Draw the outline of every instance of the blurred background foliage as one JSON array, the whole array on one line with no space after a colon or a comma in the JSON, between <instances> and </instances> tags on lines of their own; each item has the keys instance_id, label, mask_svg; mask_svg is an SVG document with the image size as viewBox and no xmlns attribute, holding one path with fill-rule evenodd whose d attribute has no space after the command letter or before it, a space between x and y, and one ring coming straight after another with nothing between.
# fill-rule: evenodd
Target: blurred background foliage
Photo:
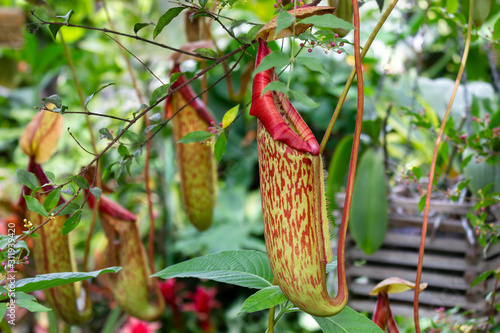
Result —
<instances>
[{"instance_id":1,"label":"blurred background foliage","mask_svg":"<svg viewBox=\"0 0 500 333\"><path fill-rule=\"evenodd\" d=\"M385 140L387 149L387 186L394 186L403 172L419 166L425 174L430 162L435 134L449 99L462 54L465 17L457 0L401 0L380 33L364 61L366 123L362 150L380 146ZM171 129L167 127L153 141L151 164L153 199L156 218L156 269L200 255L228 249L250 249L265 251L259 191L255 136L256 122L248 113L248 107L230 130L226 153L218 166L219 186L213 226L201 234L189 223L182 209ZM21 49L0 48L0 197L3 205L0 215L8 215L8 202L16 202L20 193L20 185L15 176L16 169L26 167L28 160L18 148L18 139L44 97L57 93L71 111L81 111L75 85L60 38L54 40L45 26L32 34L24 30L24 44ZM140 106L125 62L116 43L99 31L62 27L60 34L68 45L84 95L88 96L105 84L116 83L95 96L88 106L89 111L127 118ZM498 66L500 22L500 1L493 1L489 18L480 29L475 30L465 76L452 109L452 116L456 125L467 108L473 108L479 117L498 110ZM354 62L352 46L346 45L347 54L338 54L314 48L311 54L326 67L333 80L330 85L323 76L302 66L294 66L292 87L305 93L321 105L314 110L292 101L320 141ZM130 174L116 175L116 168L109 167L121 157L114 148L102 157L100 164L112 196L124 206L139 216L139 227L145 243L149 227L144 180L144 153L139 163L133 163ZM217 298L223 305L214 312L219 331L238 332L263 332L268 313L236 314L249 291L231 286L200 282L218 288ZM175 3L164 1L109 1L105 2L118 31L133 34L134 23L155 21ZM66 132L59 144L58 153L43 167L55 173L59 182L76 173L92 159ZM47 1L54 13L62 16L72 9L74 13L70 23L94 27L110 27L101 1ZM168 82L172 51L131 39L120 38L120 42L164 81ZM328 165L339 142L353 132L356 108L356 93L354 88L349 94L324 154ZM257 23L267 22L273 15L273 1L247 1L240 2L224 15ZM229 98L225 79L208 92L208 105L218 121L236 103ZM156 42L178 48L186 42L184 23L185 18L182 13L156 38ZM65 125L81 145L91 150L89 130L83 114L65 114ZM30 12L50 21L52 14L34 1L0 0L0 8L16 7L24 11L27 24L37 22ZM277 332L305 332L317 330L304 313L287 317L278 323ZM362 45L380 17L376 1L364 1L361 8ZM160 84L138 61L129 57L142 94L147 98ZM99 140L99 128L107 128L116 132L122 124L110 118L91 117L92 127L98 150L107 146L107 139ZM87 209L79 226L71 235L77 258L81 258L91 214ZM239 46L219 25L212 23L211 34L221 52L226 53ZM251 47L231 75L234 91L238 90L245 66L252 64L256 49ZM104 294L96 308L96 321L87 328L102 326L110 311ZM91 269L102 250L103 232L98 226L92 241ZM431 127L414 127L412 113L422 114L424 110ZM202 65L187 60L181 68L190 78ZM214 82L225 72L219 65L207 74L208 85ZM144 140L144 122L138 122L131 130ZM152 39L153 26L138 31L139 36ZM166 327L171 315L167 312L163 319L165 333L174 331ZM250 86L241 102L241 107L251 100ZM444 151L438 165L445 167L449 152ZM134 151L134 141L125 139L121 141ZM345 177L337 175L337 190L341 188ZM191 290L200 281L185 279ZM453 165L456 174L462 173L458 159ZM274 46L289 50L289 41ZM235 29L239 33L249 29L247 24ZM201 89L201 82L191 84L198 93ZM149 114L164 113L158 106ZM345 38L352 41L352 31ZM229 59L230 67L237 58Z\"/></svg>"}]
</instances>

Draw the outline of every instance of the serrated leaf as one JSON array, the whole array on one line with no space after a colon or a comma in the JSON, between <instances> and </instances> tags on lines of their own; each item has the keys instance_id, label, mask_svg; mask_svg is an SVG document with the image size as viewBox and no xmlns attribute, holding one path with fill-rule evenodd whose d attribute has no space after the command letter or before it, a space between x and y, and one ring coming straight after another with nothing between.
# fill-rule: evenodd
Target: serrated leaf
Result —
<instances>
[{"instance_id":1,"label":"serrated leaf","mask_svg":"<svg viewBox=\"0 0 500 333\"><path fill-rule=\"evenodd\" d=\"M300 91L294 90L290 90L290 93L294 96L296 100L305 106L309 108L316 108L321 104L314 101L310 98L304 93Z\"/></svg>"},{"instance_id":2,"label":"serrated leaf","mask_svg":"<svg viewBox=\"0 0 500 333\"><path fill-rule=\"evenodd\" d=\"M47 177L51 183L55 183L55 177L54 173L53 173L50 171L46 171L44 172Z\"/></svg>"},{"instance_id":3,"label":"serrated leaf","mask_svg":"<svg viewBox=\"0 0 500 333\"><path fill-rule=\"evenodd\" d=\"M266 253L249 250L232 250L207 255L199 257L177 264L167 267L152 276L166 279L176 277L193 277L203 279L207 279L249 288L260 289L272 286L273 276Z\"/></svg>"},{"instance_id":4,"label":"serrated leaf","mask_svg":"<svg viewBox=\"0 0 500 333\"><path fill-rule=\"evenodd\" d=\"M61 189L59 188L55 188L57 189L52 190L46 197L44 201L43 206L47 212L53 211L51 210L55 207L56 207L59 201L61 193Z\"/></svg>"},{"instance_id":5,"label":"serrated leaf","mask_svg":"<svg viewBox=\"0 0 500 333\"><path fill-rule=\"evenodd\" d=\"M68 178L75 182L77 186L85 190L88 189L89 189L89 184L86 178L80 175L75 175Z\"/></svg>"},{"instance_id":6,"label":"serrated leaf","mask_svg":"<svg viewBox=\"0 0 500 333\"><path fill-rule=\"evenodd\" d=\"M80 209L80 205L77 204L73 202L70 202L61 212L57 214L58 216L67 215L71 214ZM54 212L56 212L60 209L65 205L65 203L58 206L54 209Z\"/></svg>"},{"instance_id":7,"label":"serrated leaf","mask_svg":"<svg viewBox=\"0 0 500 333\"><path fill-rule=\"evenodd\" d=\"M95 200L99 200L101 195L102 195L102 190L98 187L93 187L91 188L90 189L90 193L97 199Z\"/></svg>"},{"instance_id":8,"label":"serrated leaf","mask_svg":"<svg viewBox=\"0 0 500 333\"><path fill-rule=\"evenodd\" d=\"M227 111L224 115L222 120L223 128L227 128L235 119L239 111L239 105L236 105L236 106Z\"/></svg>"},{"instance_id":9,"label":"serrated leaf","mask_svg":"<svg viewBox=\"0 0 500 333\"><path fill-rule=\"evenodd\" d=\"M326 70L322 62L320 60L319 62L317 58L311 57L307 57L303 56L301 57L297 57L296 59L298 63L303 65L309 69L313 71L315 71L321 73L330 84L332 84L332 79L330 75Z\"/></svg>"},{"instance_id":10,"label":"serrated leaf","mask_svg":"<svg viewBox=\"0 0 500 333\"><path fill-rule=\"evenodd\" d=\"M17 169L16 172L18 180L23 184L32 190L38 187L38 180L34 173L28 172L27 170L21 169Z\"/></svg>"},{"instance_id":11,"label":"serrated leaf","mask_svg":"<svg viewBox=\"0 0 500 333\"><path fill-rule=\"evenodd\" d=\"M81 218L82 211L81 209L77 211L70 217L64 222L62 229L62 235L65 236L70 232L76 228L80 222Z\"/></svg>"},{"instance_id":12,"label":"serrated leaf","mask_svg":"<svg viewBox=\"0 0 500 333\"><path fill-rule=\"evenodd\" d=\"M426 198L427 194L424 194L420 199L418 205L419 212L422 212L424 210L426 202Z\"/></svg>"},{"instance_id":13,"label":"serrated leaf","mask_svg":"<svg viewBox=\"0 0 500 333\"><path fill-rule=\"evenodd\" d=\"M121 154L119 155L123 157L127 157L131 154L130 153L128 149L125 145L120 145L118 148L118 153Z\"/></svg>"},{"instance_id":14,"label":"serrated leaf","mask_svg":"<svg viewBox=\"0 0 500 333\"><path fill-rule=\"evenodd\" d=\"M153 39L163 30L165 26L166 26L186 8L187 7L173 7L175 8L170 8L167 12L160 17L156 26L153 33Z\"/></svg>"},{"instance_id":15,"label":"serrated leaf","mask_svg":"<svg viewBox=\"0 0 500 333\"><path fill-rule=\"evenodd\" d=\"M156 89L154 91L151 98L150 97L149 104L150 106L154 105L160 98L167 94L167 93L171 86L175 81L167 84L162 85Z\"/></svg>"},{"instance_id":16,"label":"serrated leaf","mask_svg":"<svg viewBox=\"0 0 500 333\"><path fill-rule=\"evenodd\" d=\"M134 33L136 34L142 29L147 26L152 25L156 25L152 22L148 23L136 23L134 26Z\"/></svg>"},{"instance_id":17,"label":"serrated leaf","mask_svg":"<svg viewBox=\"0 0 500 333\"><path fill-rule=\"evenodd\" d=\"M199 48L192 51L200 55L208 58L215 59L218 57L217 53L213 50L209 48Z\"/></svg>"},{"instance_id":18,"label":"serrated leaf","mask_svg":"<svg viewBox=\"0 0 500 333\"><path fill-rule=\"evenodd\" d=\"M245 312L250 313L270 308L284 302L287 298L278 285L274 285L262 289L258 291L246 299L239 312Z\"/></svg>"},{"instance_id":19,"label":"serrated leaf","mask_svg":"<svg viewBox=\"0 0 500 333\"><path fill-rule=\"evenodd\" d=\"M115 83L111 83L104 85L99 88L93 93L86 98L84 104L86 110L87 108L87 106L90 101L94 96L107 87L112 86L110 85L115 85Z\"/></svg>"},{"instance_id":20,"label":"serrated leaf","mask_svg":"<svg viewBox=\"0 0 500 333\"><path fill-rule=\"evenodd\" d=\"M275 34L274 38L275 37L276 37L280 31L290 26L294 23L295 19L291 14L286 11L281 11L278 15L277 20L277 24Z\"/></svg>"},{"instance_id":21,"label":"serrated leaf","mask_svg":"<svg viewBox=\"0 0 500 333\"><path fill-rule=\"evenodd\" d=\"M340 333L353 332L376 333L383 333L384 331L378 327L375 323L362 314L355 311L347 306L338 314L331 317L320 317L312 316L318 324L324 333Z\"/></svg>"},{"instance_id":22,"label":"serrated leaf","mask_svg":"<svg viewBox=\"0 0 500 333\"><path fill-rule=\"evenodd\" d=\"M284 53L280 51L273 51L265 57L264 58L259 65L255 70L253 74L254 75L260 72L268 69L273 67L278 68L284 67L285 66L289 64L290 60L289 56Z\"/></svg>"},{"instance_id":23,"label":"serrated leaf","mask_svg":"<svg viewBox=\"0 0 500 333\"><path fill-rule=\"evenodd\" d=\"M286 84L280 81L271 81L263 90L261 94L262 97L267 91L276 91L286 94L289 90Z\"/></svg>"},{"instance_id":24,"label":"serrated leaf","mask_svg":"<svg viewBox=\"0 0 500 333\"><path fill-rule=\"evenodd\" d=\"M100 130L99 128L100 140L104 139L102 138L107 138L109 140L113 140L113 137L109 130L106 128L101 128Z\"/></svg>"},{"instance_id":25,"label":"serrated leaf","mask_svg":"<svg viewBox=\"0 0 500 333\"><path fill-rule=\"evenodd\" d=\"M348 31L356 28L350 23L335 16L331 14L326 14L324 15L314 15L304 19L299 22L301 23L308 24L312 24L316 27L327 28L338 28L343 29Z\"/></svg>"},{"instance_id":26,"label":"serrated leaf","mask_svg":"<svg viewBox=\"0 0 500 333\"><path fill-rule=\"evenodd\" d=\"M177 143L183 143L185 144L195 142L202 142L213 136L214 135L210 133L205 131L195 131L185 135L184 137L180 139Z\"/></svg>"},{"instance_id":27,"label":"serrated leaf","mask_svg":"<svg viewBox=\"0 0 500 333\"><path fill-rule=\"evenodd\" d=\"M45 217L49 216L47 212L41 203L35 198L27 195L23 193L23 196L26 202L27 208L32 211L37 213Z\"/></svg>"},{"instance_id":28,"label":"serrated leaf","mask_svg":"<svg viewBox=\"0 0 500 333\"><path fill-rule=\"evenodd\" d=\"M222 132L217 139L214 146L214 154L217 161L218 162L220 162L226 150L227 140L225 132Z\"/></svg>"},{"instance_id":29,"label":"serrated leaf","mask_svg":"<svg viewBox=\"0 0 500 333\"><path fill-rule=\"evenodd\" d=\"M37 275L33 278L27 278L16 281L16 291L21 291L27 293L39 290L45 289L89 279L105 273L116 273L121 270L122 267L111 267L90 272L69 272L53 273Z\"/></svg>"},{"instance_id":30,"label":"serrated leaf","mask_svg":"<svg viewBox=\"0 0 500 333\"><path fill-rule=\"evenodd\" d=\"M25 308L31 312L42 312L51 311L51 308L48 308L40 304L36 301L24 299L17 299L16 301L16 305L20 307Z\"/></svg>"}]
</instances>

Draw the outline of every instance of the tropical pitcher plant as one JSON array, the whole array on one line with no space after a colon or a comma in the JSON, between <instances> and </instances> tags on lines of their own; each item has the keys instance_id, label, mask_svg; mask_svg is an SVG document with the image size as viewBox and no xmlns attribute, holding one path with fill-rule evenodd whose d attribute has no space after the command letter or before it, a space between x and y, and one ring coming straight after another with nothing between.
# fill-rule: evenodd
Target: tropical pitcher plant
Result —
<instances>
[{"instance_id":1,"label":"tropical pitcher plant","mask_svg":"<svg viewBox=\"0 0 500 333\"><path fill-rule=\"evenodd\" d=\"M217 173L213 147L208 143L193 142L184 144L176 143L175 147L180 178L182 201L189 220L199 231L206 230L212 224L217 178ZM172 117L174 142L181 140L186 134L196 131L206 131L215 124L215 119L202 101L196 95L189 85L185 85L167 99L165 106L165 115L168 119ZM171 89L174 89L185 83L184 74L177 79ZM172 70L172 73L181 73L177 63ZM181 112L176 113L182 108Z\"/></svg>"},{"instance_id":2,"label":"tropical pitcher plant","mask_svg":"<svg viewBox=\"0 0 500 333\"><path fill-rule=\"evenodd\" d=\"M30 157L28 171L33 173L37 179L42 191L50 194L38 194L38 201L45 207L59 205L64 203L64 199L54 196L56 189L51 184L40 164L46 162L56 152L57 144L63 129L63 117L59 114L48 111L40 111L29 123L20 139L20 146L23 152ZM50 215L51 221L38 230L39 237L32 238L33 246L32 251L36 268L39 274L65 272L71 272L76 270L76 264L68 235L62 235L62 227L68 216L64 215ZM47 302L65 322L78 325L84 323L89 320L92 314L92 305L86 284L83 289L81 283L73 283L44 290L45 298ZM47 218L31 210L25 209L26 216L25 227L37 227ZM26 199L24 195L21 199L22 206L26 208ZM22 194L30 194L28 188L24 185ZM54 105L47 105L46 109L51 109Z\"/></svg>"}]
</instances>

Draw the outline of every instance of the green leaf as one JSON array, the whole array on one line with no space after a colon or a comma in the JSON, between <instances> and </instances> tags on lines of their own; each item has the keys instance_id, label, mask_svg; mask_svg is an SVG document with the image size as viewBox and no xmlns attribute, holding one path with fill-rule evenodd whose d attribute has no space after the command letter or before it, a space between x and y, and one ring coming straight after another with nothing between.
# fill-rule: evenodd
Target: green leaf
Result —
<instances>
[{"instance_id":1,"label":"green leaf","mask_svg":"<svg viewBox=\"0 0 500 333\"><path fill-rule=\"evenodd\" d=\"M220 162L226 150L227 140L225 132L222 132L217 139L214 146L214 152L217 162Z\"/></svg>"},{"instance_id":2,"label":"green leaf","mask_svg":"<svg viewBox=\"0 0 500 333\"><path fill-rule=\"evenodd\" d=\"M134 33L137 35L138 32L145 27L151 25L156 25L152 22L148 23L136 23L134 26Z\"/></svg>"},{"instance_id":3,"label":"green leaf","mask_svg":"<svg viewBox=\"0 0 500 333\"><path fill-rule=\"evenodd\" d=\"M192 51L200 55L208 58L215 59L218 57L217 53L213 50L209 48L199 48Z\"/></svg>"},{"instance_id":4,"label":"green leaf","mask_svg":"<svg viewBox=\"0 0 500 333\"><path fill-rule=\"evenodd\" d=\"M33 295L24 293L25 292L17 292L16 290L15 295L15 299L20 299L36 301L36 299Z\"/></svg>"},{"instance_id":5,"label":"green leaf","mask_svg":"<svg viewBox=\"0 0 500 333\"><path fill-rule=\"evenodd\" d=\"M160 122L162 118L162 116L160 112L159 112L157 113L156 113L149 117L148 119L153 122ZM128 132L129 131L125 132L128 133Z\"/></svg>"},{"instance_id":6,"label":"green leaf","mask_svg":"<svg viewBox=\"0 0 500 333\"><path fill-rule=\"evenodd\" d=\"M200 7L204 8L206 5L208 1L209 0L200 0L198 1L200 6Z\"/></svg>"},{"instance_id":7,"label":"green leaf","mask_svg":"<svg viewBox=\"0 0 500 333\"><path fill-rule=\"evenodd\" d=\"M273 67L278 67L280 68L285 66L289 64L290 60L289 56L284 53L280 51L273 51L265 57L264 58L259 65L255 70L253 75Z\"/></svg>"},{"instance_id":8,"label":"green leaf","mask_svg":"<svg viewBox=\"0 0 500 333\"><path fill-rule=\"evenodd\" d=\"M376 0L377 4L379 8L380 12L382 12L384 4L384 0Z\"/></svg>"},{"instance_id":9,"label":"green leaf","mask_svg":"<svg viewBox=\"0 0 500 333\"><path fill-rule=\"evenodd\" d=\"M16 172L18 180L23 184L32 190L39 186L38 180L34 173L28 172L27 170L21 169L17 169Z\"/></svg>"},{"instance_id":10,"label":"green leaf","mask_svg":"<svg viewBox=\"0 0 500 333\"><path fill-rule=\"evenodd\" d=\"M119 152L120 156L124 157L128 157L130 154L129 150L128 149L125 145L121 144L123 145L119 145L118 150L118 154Z\"/></svg>"},{"instance_id":11,"label":"green leaf","mask_svg":"<svg viewBox=\"0 0 500 333\"><path fill-rule=\"evenodd\" d=\"M286 84L280 81L271 81L263 90L261 94L262 97L267 91L276 91L286 94L289 90Z\"/></svg>"},{"instance_id":12,"label":"green leaf","mask_svg":"<svg viewBox=\"0 0 500 333\"><path fill-rule=\"evenodd\" d=\"M300 23L308 24L312 24L316 27L321 28L338 28L343 29L348 31L354 29L354 26L350 23L335 16L331 14L326 14L324 15L314 15L307 18L301 20Z\"/></svg>"},{"instance_id":13,"label":"green leaf","mask_svg":"<svg viewBox=\"0 0 500 333\"><path fill-rule=\"evenodd\" d=\"M149 101L149 105L152 106L161 98L166 95L171 86L175 81L173 82L171 81L170 83L162 85L156 89L154 91Z\"/></svg>"},{"instance_id":14,"label":"green leaf","mask_svg":"<svg viewBox=\"0 0 500 333\"><path fill-rule=\"evenodd\" d=\"M284 10L279 13L277 19L277 24L274 37L276 37L280 31L290 26L294 23L295 19L291 14Z\"/></svg>"},{"instance_id":15,"label":"green leaf","mask_svg":"<svg viewBox=\"0 0 500 333\"><path fill-rule=\"evenodd\" d=\"M245 23L247 23L247 21L245 20L235 20L233 21L232 22L230 28L231 31L234 35L234 29L239 26Z\"/></svg>"},{"instance_id":16,"label":"green leaf","mask_svg":"<svg viewBox=\"0 0 500 333\"><path fill-rule=\"evenodd\" d=\"M496 273L496 271L492 270L484 272L474 279L475 280L471 283L470 288L474 287L476 285L481 282L485 280L491 275Z\"/></svg>"},{"instance_id":17,"label":"green leaf","mask_svg":"<svg viewBox=\"0 0 500 333\"><path fill-rule=\"evenodd\" d=\"M57 214L58 216L67 215L71 214L80 209L80 205L77 204L73 202L70 202L61 212ZM55 208L54 211L55 212L56 212L60 209L66 204L64 203Z\"/></svg>"},{"instance_id":18,"label":"green leaf","mask_svg":"<svg viewBox=\"0 0 500 333\"><path fill-rule=\"evenodd\" d=\"M37 275L33 278L27 278L16 281L16 292L21 291L27 293L39 290L45 289L89 279L105 273L116 273L121 270L121 267L109 267L101 270L89 272L69 272L53 273Z\"/></svg>"},{"instance_id":19,"label":"green leaf","mask_svg":"<svg viewBox=\"0 0 500 333\"><path fill-rule=\"evenodd\" d=\"M99 200L101 195L102 195L102 190L98 187L93 187L91 188L90 189L90 193L97 199L95 200Z\"/></svg>"},{"instance_id":20,"label":"green leaf","mask_svg":"<svg viewBox=\"0 0 500 333\"><path fill-rule=\"evenodd\" d=\"M193 277L203 279L207 279L240 286L250 288L260 289L272 286L273 276L266 253L249 250L233 250L220 252L199 257L177 264L168 267L153 275L153 277L158 277L165 279L176 277Z\"/></svg>"},{"instance_id":21,"label":"green leaf","mask_svg":"<svg viewBox=\"0 0 500 333\"><path fill-rule=\"evenodd\" d=\"M247 38L251 41L253 41L258 33L261 29L264 26L262 25L256 25L252 27L247 34Z\"/></svg>"},{"instance_id":22,"label":"green leaf","mask_svg":"<svg viewBox=\"0 0 500 333\"><path fill-rule=\"evenodd\" d=\"M74 13L74 11L72 9L68 11L65 15L61 16L61 15L55 17L60 18L64 19L64 22L62 23L68 24L71 18Z\"/></svg>"},{"instance_id":23,"label":"green leaf","mask_svg":"<svg viewBox=\"0 0 500 333\"><path fill-rule=\"evenodd\" d=\"M419 212L422 212L424 210L426 202L426 198L427 194L424 194L420 199L418 205Z\"/></svg>"},{"instance_id":24,"label":"green leaf","mask_svg":"<svg viewBox=\"0 0 500 333\"><path fill-rule=\"evenodd\" d=\"M42 312L51 311L51 309L44 306L40 304L36 301L24 299L17 299L16 301L16 305L20 307L25 308L31 312Z\"/></svg>"},{"instance_id":25,"label":"green leaf","mask_svg":"<svg viewBox=\"0 0 500 333\"><path fill-rule=\"evenodd\" d=\"M101 128L100 130L99 128L100 140L104 139L102 138L107 138L109 140L113 140L113 137L109 130L106 128Z\"/></svg>"},{"instance_id":26,"label":"green leaf","mask_svg":"<svg viewBox=\"0 0 500 333\"><path fill-rule=\"evenodd\" d=\"M75 182L77 186L83 189L89 189L89 184L86 178L80 175L75 175L73 176L68 178Z\"/></svg>"},{"instance_id":27,"label":"green leaf","mask_svg":"<svg viewBox=\"0 0 500 333\"><path fill-rule=\"evenodd\" d=\"M51 210L55 207L56 207L59 201L61 193L61 189L60 188L56 188L48 194L44 201L43 206L47 212L53 211Z\"/></svg>"},{"instance_id":28,"label":"green leaf","mask_svg":"<svg viewBox=\"0 0 500 333\"><path fill-rule=\"evenodd\" d=\"M235 119L239 111L239 105L236 105L236 106L227 111L224 115L222 120L223 128L227 128Z\"/></svg>"},{"instance_id":29,"label":"green leaf","mask_svg":"<svg viewBox=\"0 0 500 333\"><path fill-rule=\"evenodd\" d=\"M378 140L382 127L382 120L380 117L376 117L378 118L364 120L362 125L363 131L366 134L371 138L373 144L378 144L379 140Z\"/></svg>"},{"instance_id":30,"label":"green leaf","mask_svg":"<svg viewBox=\"0 0 500 333\"><path fill-rule=\"evenodd\" d=\"M0 306L0 321L3 317L4 318L5 315L8 309L6 306Z\"/></svg>"},{"instance_id":31,"label":"green leaf","mask_svg":"<svg viewBox=\"0 0 500 333\"><path fill-rule=\"evenodd\" d=\"M328 83L332 84L332 79L330 75L326 70L322 62L317 59L318 58L306 56L296 57L297 62L302 65L306 67L310 70L321 73L326 79Z\"/></svg>"},{"instance_id":32,"label":"green leaf","mask_svg":"<svg viewBox=\"0 0 500 333\"><path fill-rule=\"evenodd\" d=\"M278 285L274 285L262 289L258 291L246 299L239 312L245 312L250 313L270 308L284 302L287 298Z\"/></svg>"},{"instance_id":33,"label":"green leaf","mask_svg":"<svg viewBox=\"0 0 500 333\"><path fill-rule=\"evenodd\" d=\"M146 135L152 130L157 127L161 125L161 124L156 123L158 124L153 124L146 127L144 131L144 132Z\"/></svg>"},{"instance_id":34,"label":"green leaf","mask_svg":"<svg viewBox=\"0 0 500 333\"><path fill-rule=\"evenodd\" d=\"M195 131L185 135L184 137L180 139L177 143L183 143L185 144L195 142L202 142L208 139L214 135L210 133L205 131Z\"/></svg>"},{"instance_id":35,"label":"green leaf","mask_svg":"<svg viewBox=\"0 0 500 333\"><path fill-rule=\"evenodd\" d=\"M61 25L51 24L49 24L49 30L51 33L54 39L56 39L57 34L61 27Z\"/></svg>"},{"instance_id":36,"label":"green leaf","mask_svg":"<svg viewBox=\"0 0 500 333\"><path fill-rule=\"evenodd\" d=\"M42 100L44 103L44 105L50 103L54 104L57 108L61 108L62 106L62 100L60 96L55 94L54 95L50 95L52 96L42 98Z\"/></svg>"},{"instance_id":37,"label":"green leaf","mask_svg":"<svg viewBox=\"0 0 500 333\"><path fill-rule=\"evenodd\" d=\"M296 100L305 106L309 108L316 108L321 104L314 101L310 98L304 93L300 91L294 90L290 90L290 93L294 96Z\"/></svg>"},{"instance_id":38,"label":"green leaf","mask_svg":"<svg viewBox=\"0 0 500 333\"><path fill-rule=\"evenodd\" d=\"M153 33L153 39L163 30L165 26L166 26L186 8L187 7L173 7L175 8L170 8L167 12L160 17L156 26Z\"/></svg>"},{"instance_id":39,"label":"green leaf","mask_svg":"<svg viewBox=\"0 0 500 333\"><path fill-rule=\"evenodd\" d=\"M28 209L41 215L45 217L49 216L43 205L35 198L27 195L23 193L23 196L25 199L27 206Z\"/></svg>"},{"instance_id":40,"label":"green leaf","mask_svg":"<svg viewBox=\"0 0 500 333\"><path fill-rule=\"evenodd\" d=\"M64 222L62 229L62 235L64 236L66 235L77 227L80 222L81 218L82 211L81 209L77 211L70 217Z\"/></svg>"},{"instance_id":41,"label":"green leaf","mask_svg":"<svg viewBox=\"0 0 500 333\"><path fill-rule=\"evenodd\" d=\"M340 191L341 187L344 185L346 177L350 162L352 144L353 142L353 135L348 135L343 138L338 144L336 148L329 166L328 173L327 187L327 191L326 195L328 199L327 201L330 205L328 210L331 211L336 207L335 202L335 194Z\"/></svg>"},{"instance_id":42,"label":"green leaf","mask_svg":"<svg viewBox=\"0 0 500 333\"><path fill-rule=\"evenodd\" d=\"M422 174L422 173L421 169L417 167L413 167L412 170L413 175L418 179L416 180L419 180Z\"/></svg>"},{"instance_id":43,"label":"green leaf","mask_svg":"<svg viewBox=\"0 0 500 333\"><path fill-rule=\"evenodd\" d=\"M46 171L44 172L47 177L51 183L55 183L55 177L54 173L53 173L49 171Z\"/></svg>"},{"instance_id":44,"label":"green leaf","mask_svg":"<svg viewBox=\"0 0 500 333\"><path fill-rule=\"evenodd\" d=\"M343 333L352 332L375 333L383 333L384 331L378 327L375 323L362 314L357 312L347 306L338 314L331 317L319 317L313 316L313 317L321 328L326 333Z\"/></svg>"},{"instance_id":45,"label":"green leaf","mask_svg":"<svg viewBox=\"0 0 500 333\"><path fill-rule=\"evenodd\" d=\"M365 152L361 157L354 184L352 202L362 204L358 208L352 209L350 215L351 220L349 228L352 235L357 245L367 254L371 254L378 250L382 244L384 239L388 224L388 207L382 151L369 148Z\"/></svg>"},{"instance_id":46,"label":"green leaf","mask_svg":"<svg viewBox=\"0 0 500 333\"><path fill-rule=\"evenodd\" d=\"M94 96L107 87L112 86L110 85L115 85L115 83L111 83L104 85L99 88L93 93L85 99L85 103L84 104L86 110L87 108L87 106L90 101Z\"/></svg>"}]
</instances>

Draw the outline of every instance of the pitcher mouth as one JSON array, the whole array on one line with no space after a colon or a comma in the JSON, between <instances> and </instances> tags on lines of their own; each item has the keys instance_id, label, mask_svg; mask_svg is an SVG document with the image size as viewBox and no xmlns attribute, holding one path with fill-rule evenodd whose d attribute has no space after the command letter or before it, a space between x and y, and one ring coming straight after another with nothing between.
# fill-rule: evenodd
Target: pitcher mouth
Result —
<instances>
[{"instance_id":1,"label":"pitcher mouth","mask_svg":"<svg viewBox=\"0 0 500 333\"><path fill-rule=\"evenodd\" d=\"M250 111L250 115L257 117L263 124L266 129L271 135L273 140L282 142L291 147L299 151L307 152L313 155L319 155L320 151L318 143L310 129L288 99L283 93L275 91L268 91L262 96L263 89L271 82L278 80L274 67L267 70L257 73L253 81L252 104ZM255 67L256 69L264 57L268 55L271 51L264 40L259 39L259 45Z\"/></svg>"}]
</instances>

